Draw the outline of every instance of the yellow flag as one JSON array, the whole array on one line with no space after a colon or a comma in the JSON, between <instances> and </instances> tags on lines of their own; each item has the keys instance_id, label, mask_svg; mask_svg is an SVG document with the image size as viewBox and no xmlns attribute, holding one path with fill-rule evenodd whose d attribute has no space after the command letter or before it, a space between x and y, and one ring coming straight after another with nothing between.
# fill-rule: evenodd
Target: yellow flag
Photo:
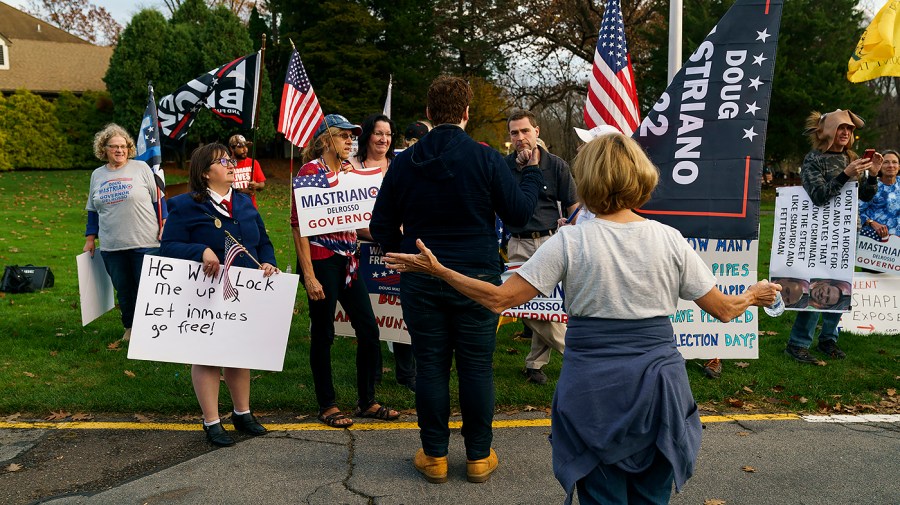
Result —
<instances>
[{"instance_id":1,"label":"yellow flag","mask_svg":"<svg viewBox=\"0 0 900 505\"><path fill-rule=\"evenodd\" d=\"M862 36L848 64L848 80L855 83L862 82L884 76L900 76L900 57L897 53L900 49L900 26L897 22L900 9L900 0L890 0L876 15Z\"/></svg>"}]
</instances>

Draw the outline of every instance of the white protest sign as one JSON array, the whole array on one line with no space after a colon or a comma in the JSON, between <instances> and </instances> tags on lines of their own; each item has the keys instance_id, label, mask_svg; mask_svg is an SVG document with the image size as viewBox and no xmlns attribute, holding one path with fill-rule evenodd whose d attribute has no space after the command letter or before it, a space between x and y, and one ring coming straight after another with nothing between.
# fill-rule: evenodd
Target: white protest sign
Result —
<instances>
[{"instance_id":1,"label":"white protest sign","mask_svg":"<svg viewBox=\"0 0 900 505\"><path fill-rule=\"evenodd\" d=\"M858 211L857 182L851 181L844 185L839 194L822 206L814 205L802 187L778 187L770 266L770 279L784 286L782 294L787 310L811 310L829 312L844 312L849 309L855 258L857 233L856 228Z\"/></svg>"},{"instance_id":2,"label":"white protest sign","mask_svg":"<svg viewBox=\"0 0 900 505\"><path fill-rule=\"evenodd\" d=\"M750 307L741 315L731 321L723 322L702 310L692 301L679 300L676 313L669 317L673 324L675 345L686 359L758 359L758 307ZM718 289L727 295L739 295L757 282L758 240L697 239L689 237L688 242L710 268L716 278Z\"/></svg>"},{"instance_id":3,"label":"white protest sign","mask_svg":"<svg viewBox=\"0 0 900 505\"><path fill-rule=\"evenodd\" d=\"M856 253L856 265L863 268L883 272L887 272L896 274L900 273L900 238L896 235L889 235L887 241L883 242L866 237L862 235L858 235L858 239Z\"/></svg>"},{"instance_id":4,"label":"white protest sign","mask_svg":"<svg viewBox=\"0 0 900 505\"><path fill-rule=\"evenodd\" d=\"M362 281L365 283L382 340L410 344L410 338L403 317L399 293L400 274L396 271L385 268L381 247L373 243L360 241L360 251L359 268L356 282ZM356 336L342 305L338 302L335 314L335 334L345 336Z\"/></svg>"},{"instance_id":5,"label":"white protest sign","mask_svg":"<svg viewBox=\"0 0 900 505\"><path fill-rule=\"evenodd\" d=\"M203 275L201 263L149 255L144 260L128 358L134 359L275 371L282 371L299 276L280 272L266 279L261 270L233 267L229 271L229 278L237 293L236 299L225 301L222 288L224 267L214 279Z\"/></svg>"},{"instance_id":6,"label":"white protest sign","mask_svg":"<svg viewBox=\"0 0 900 505\"><path fill-rule=\"evenodd\" d=\"M894 335L900 333L900 277L889 276L869 273L855 273L853 283L852 304L849 312L842 315L840 329L854 334L867 335L874 333L889 334Z\"/></svg>"},{"instance_id":7,"label":"white protest sign","mask_svg":"<svg viewBox=\"0 0 900 505\"><path fill-rule=\"evenodd\" d=\"M309 236L368 227L371 218L371 214L383 177L380 169L357 169L345 173L317 174L293 178L294 197L299 223L299 230L303 236Z\"/></svg>"},{"instance_id":8,"label":"white protest sign","mask_svg":"<svg viewBox=\"0 0 900 505\"><path fill-rule=\"evenodd\" d=\"M556 287L549 297L539 293L535 298L516 307L512 307L503 311L501 316L544 321L567 323L568 319L564 306L564 292L560 283ZM501 279L504 283L524 262L512 262L506 264L506 271L502 274Z\"/></svg>"},{"instance_id":9,"label":"white protest sign","mask_svg":"<svg viewBox=\"0 0 900 505\"><path fill-rule=\"evenodd\" d=\"M112 282L107 272L101 254L96 250L92 258L88 251L76 256L82 323L85 326L115 307Z\"/></svg>"}]
</instances>

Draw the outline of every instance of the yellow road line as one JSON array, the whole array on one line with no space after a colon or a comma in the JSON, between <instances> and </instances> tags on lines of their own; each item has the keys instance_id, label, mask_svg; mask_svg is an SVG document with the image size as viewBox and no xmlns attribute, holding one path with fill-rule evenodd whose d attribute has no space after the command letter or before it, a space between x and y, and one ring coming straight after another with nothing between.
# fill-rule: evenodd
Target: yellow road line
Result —
<instances>
[{"instance_id":1,"label":"yellow road line","mask_svg":"<svg viewBox=\"0 0 900 505\"><path fill-rule=\"evenodd\" d=\"M26 429L89 430L136 430L159 431L194 431L200 429L198 422L188 423L122 422L67 421L51 422L16 422L0 423L0 429ZM719 415L701 416L701 423L716 423L742 421L768 421L803 420L798 414L737 414L733 415ZM360 422L348 429L363 431L392 430L416 430L419 426L414 422ZM306 422L302 423L264 423L270 431L318 431L340 429L327 427L317 422ZM492 427L497 428L549 427L551 423L549 417L540 419L514 420L495 420ZM462 421L452 421L448 424L451 429L461 429Z\"/></svg>"}]
</instances>

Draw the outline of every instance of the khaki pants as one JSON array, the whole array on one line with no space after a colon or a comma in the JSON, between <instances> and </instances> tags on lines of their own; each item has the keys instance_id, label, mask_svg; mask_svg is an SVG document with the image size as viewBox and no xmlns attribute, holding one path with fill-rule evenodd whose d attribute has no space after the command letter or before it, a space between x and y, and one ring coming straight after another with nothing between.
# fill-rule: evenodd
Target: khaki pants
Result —
<instances>
[{"instance_id":1,"label":"khaki pants","mask_svg":"<svg viewBox=\"0 0 900 505\"><path fill-rule=\"evenodd\" d=\"M562 323L525 319L523 323L533 331L531 349L526 359L526 368L533 369L540 369L549 362L551 350L555 350L560 353L564 353L566 325ZM547 236L534 239L526 238L522 239L511 237L508 246L509 262L523 262L529 259L541 244L548 240L551 236Z\"/></svg>"}]
</instances>

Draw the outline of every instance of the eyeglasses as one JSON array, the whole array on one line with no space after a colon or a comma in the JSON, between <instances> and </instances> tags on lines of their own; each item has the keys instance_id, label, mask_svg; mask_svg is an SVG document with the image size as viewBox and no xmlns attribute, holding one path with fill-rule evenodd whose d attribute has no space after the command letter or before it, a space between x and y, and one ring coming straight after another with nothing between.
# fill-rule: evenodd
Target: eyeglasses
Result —
<instances>
[{"instance_id":1,"label":"eyeglasses","mask_svg":"<svg viewBox=\"0 0 900 505\"><path fill-rule=\"evenodd\" d=\"M388 132L374 132L372 135L376 137L383 138L390 138L393 136L392 133Z\"/></svg>"},{"instance_id":2,"label":"eyeglasses","mask_svg":"<svg viewBox=\"0 0 900 505\"><path fill-rule=\"evenodd\" d=\"M239 144L233 144L229 147L233 148L237 148L246 147L246 144L242 143L237 143Z\"/></svg>"},{"instance_id":3,"label":"eyeglasses","mask_svg":"<svg viewBox=\"0 0 900 505\"><path fill-rule=\"evenodd\" d=\"M229 158L222 158L218 160L221 165L227 169L230 164L232 167L236 166L236 160Z\"/></svg>"},{"instance_id":4,"label":"eyeglasses","mask_svg":"<svg viewBox=\"0 0 900 505\"><path fill-rule=\"evenodd\" d=\"M333 136L338 137L344 140L352 140L350 141L356 140L356 136L346 131L344 131L338 134L334 134Z\"/></svg>"},{"instance_id":5,"label":"eyeglasses","mask_svg":"<svg viewBox=\"0 0 900 505\"><path fill-rule=\"evenodd\" d=\"M105 147L108 149L112 151L121 150L128 150L128 146L126 145L106 145Z\"/></svg>"}]
</instances>

